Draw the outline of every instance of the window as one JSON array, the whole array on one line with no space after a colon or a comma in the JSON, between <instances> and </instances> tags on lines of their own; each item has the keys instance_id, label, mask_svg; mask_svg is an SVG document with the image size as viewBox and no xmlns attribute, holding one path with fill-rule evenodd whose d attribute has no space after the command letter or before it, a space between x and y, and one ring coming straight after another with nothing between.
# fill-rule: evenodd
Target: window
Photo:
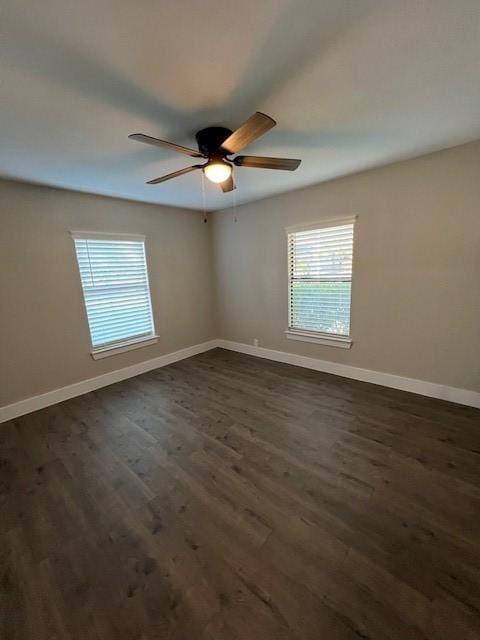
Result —
<instances>
[{"instance_id":1,"label":"window","mask_svg":"<svg viewBox=\"0 0 480 640\"><path fill-rule=\"evenodd\" d=\"M101 357L139 346L143 346L147 340L150 343L156 340L154 329L145 252L145 240L143 236L137 236L102 234L91 234L72 232L80 274L94 357Z\"/></svg>"},{"instance_id":2,"label":"window","mask_svg":"<svg viewBox=\"0 0 480 640\"><path fill-rule=\"evenodd\" d=\"M350 318L354 219L327 222L308 227L288 229L289 281L289 326L286 337L348 348L351 346L350 333Z\"/></svg>"}]
</instances>

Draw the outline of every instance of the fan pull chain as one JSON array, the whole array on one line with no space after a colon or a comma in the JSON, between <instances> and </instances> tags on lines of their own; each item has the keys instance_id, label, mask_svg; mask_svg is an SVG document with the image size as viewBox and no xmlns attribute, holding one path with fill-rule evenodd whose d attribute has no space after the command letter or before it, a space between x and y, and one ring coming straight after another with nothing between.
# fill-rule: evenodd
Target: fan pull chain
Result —
<instances>
[{"instance_id":1,"label":"fan pull chain","mask_svg":"<svg viewBox=\"0 0 480 640\"><path fill-rule=\"evenodd\" d=\"M236 190L235 188L232 192L233 200L233 216L235 224L237 222L236 211L236 205L237 207L236 200Z\"/></svg>"},{"instance_id":2,"label":"fan pull chain","mask_svg":"<svg viewBox=\"0 0 480 640\"><path fill-rule=\"evenodd\" d=\"M204 223L207 223L208 219L207 220L206 203L205 180L205 177L203 171L201 171L202 191L202 199L203 207L204 219Z\"/></svg>"}]
</instances>

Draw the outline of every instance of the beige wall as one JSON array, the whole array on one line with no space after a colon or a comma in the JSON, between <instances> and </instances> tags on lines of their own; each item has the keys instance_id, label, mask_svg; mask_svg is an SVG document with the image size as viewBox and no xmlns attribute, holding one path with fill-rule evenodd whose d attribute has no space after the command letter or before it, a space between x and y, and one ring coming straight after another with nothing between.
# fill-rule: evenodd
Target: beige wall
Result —
<instances>
[{"instance_id":1,"label":"beige wall","mask_svg":"<svg viewBox=\"0 0 480 640\"><path fill-rule=\"evenodd\" d=\"M0 407L5 405L217 337L249 344L257 337L264 347L468 389L480 391L480 141L463 146L282 195L213 214L207 226L199 213L0 180ZM93 362L90 354L89 334L71 235L71 229L145 234L155 323L161 338L157 344ZM352 324L353 348L349 351L285 339L287 318L286 226L358 213L355 243Z\"/></svg>"},{"instance_id":2,"label":"beige wall","mask_svg":"<svg viewBox=\"0 0 480 640\"><path fill-rule=\"evenodd\" d=\"M256 337L264 347L473 390L480 390L480 141L437 153L362 173L239 207L235 211L227 210L213 214L214 255L217 278L217 306L220 338L250 344ZM287 260L285 227L337 216L343 217L358 214L355 242L352 305L352 335L354 343L350 351L286 339L284 334L287 324Z\"/></svg>"},{"instance_id":3,"label":"beige wall","mask_svg":"<svg viewBox=\"0 0 480 640\"><path fill-rule=\"evenodd\" d=\"M0 406L7 404L211 339L215 336L212 282L211 239L208 226L198 212L137 203L0 180ZM157 344L96 361L91 358L89 335L73 244L69 233L71 229L145 234L148 265L155 322L160 339Z\"/></svg>"}]
</instances>

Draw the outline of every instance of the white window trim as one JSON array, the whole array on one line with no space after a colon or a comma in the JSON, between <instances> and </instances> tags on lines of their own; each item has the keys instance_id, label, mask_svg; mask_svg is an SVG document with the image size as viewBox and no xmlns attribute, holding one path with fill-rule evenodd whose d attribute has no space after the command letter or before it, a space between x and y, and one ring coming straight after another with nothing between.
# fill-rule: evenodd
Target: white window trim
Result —
<instances>
[{"instance_id":1,"label":"white window trim","mask_svg":"<svg viewBox=\"0 0 480 640\"><path fill-rule=\"evenodd\" d=\"M346 349L350 349L353 344L353 340L351 337L351 326L352 310L350 304L350 336L345 336L319 332L311 332L304 330L290 327L284 332L287 339L319 344L334 347ZM347 217L324 218L319 221L290 226L285 228L288 243L289 234L305 231L339 225L356 224L358 215L358 214ZM290 318L290 277L289 268L288 245L287 246L287 275L288 297L288 323ZM353 273L352 275L352 291L353 289ZM353 244L352 257L355 247Z\"/></svg>"},{"instance_id":2,"label":"white window trim","mask_svg":"<svg viewBox=\"0 0 480 640\"><path fill-rule=\"evenodd\" d=\"M315 229L319 229L332 226L340 226L349 224L353 224L357 221L358 215L354 215L349 217L337 218L327 218L314 222L307 223L286 227L285 230L287 236L292 233L296 233L310 230Z\"/></svg>"},{"instance_id":3,"label":"white window trim","mask_svg":"<svg viewBox=\"0 0 480 640\"><path fill-rule=\"evenodd\" d=\"M94 348L91 342L91 334L90 337L91 355L94 360L97 360L123 353L136 349L152 345L158 342L160 336L155 332L155 321L153 311L149 278L147 257L145 250L146 277L149 293L151 317L152 317L152 333L116 343L112 343L98 348ZM104 232L95 232L71 230L70 232L73 242L75 239L84 240L100 240L105 239L123 241L142 242L145 244L147 236L139 234L116 233ZM84 308L86 308L84 292L81 285Z\"/></svg>"},{"instance_id":4,"label":"white window trim","mask_svg":"<svg viewBox=\"0 0 480 640\"><path fill-rule=\"evenodd\" d=\"M286 336L288 339L319 344L346 349L350 349L354 341L350 338L351 337L317 332L307 332L291 328L285 331Z\"/></svg>"},{"instance_id":5,"label":"white window trim","mask_svg":"<svg viewBox=\"0 0 480 640\"><path fill-rule=\"evenodd\" d=\"M154 344L158 342L159 336L155 334L154 335L148 334L148 335L129 340L92 350L91 355L94 360L98 360L107 357L130 351L136 349Z\"/></svg>"},{"instance_id":6,"label":"white window trim","mask_svg":"<svg viewBox=\"0 0 480 640\"><path fill-rule=\"evenodd\" d=\"M101 232L75 231L69 231L73 239L90 240L100 240L107 239L113 241L122 241L145 242L147 236L138 234L117 233Z\"/></svg>"}]
</instances>

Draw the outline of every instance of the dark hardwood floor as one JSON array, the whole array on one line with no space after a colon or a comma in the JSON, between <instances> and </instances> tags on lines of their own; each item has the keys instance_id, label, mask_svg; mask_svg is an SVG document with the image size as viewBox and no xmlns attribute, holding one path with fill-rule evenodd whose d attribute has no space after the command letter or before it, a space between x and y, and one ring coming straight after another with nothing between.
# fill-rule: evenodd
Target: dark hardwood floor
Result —
<instances>
[{"instance_id":1,"label":"dark hardwood floor","mask_svg":"<svg viewBox=\"0 0 480 640\"><path fill-rule=\"evenodd\" d=\"M1 639L27 640L178 640L471 640L480 638L480 411L222 350L215 350L0 425L0 487Z\"/></svg>"}]
</instances>

